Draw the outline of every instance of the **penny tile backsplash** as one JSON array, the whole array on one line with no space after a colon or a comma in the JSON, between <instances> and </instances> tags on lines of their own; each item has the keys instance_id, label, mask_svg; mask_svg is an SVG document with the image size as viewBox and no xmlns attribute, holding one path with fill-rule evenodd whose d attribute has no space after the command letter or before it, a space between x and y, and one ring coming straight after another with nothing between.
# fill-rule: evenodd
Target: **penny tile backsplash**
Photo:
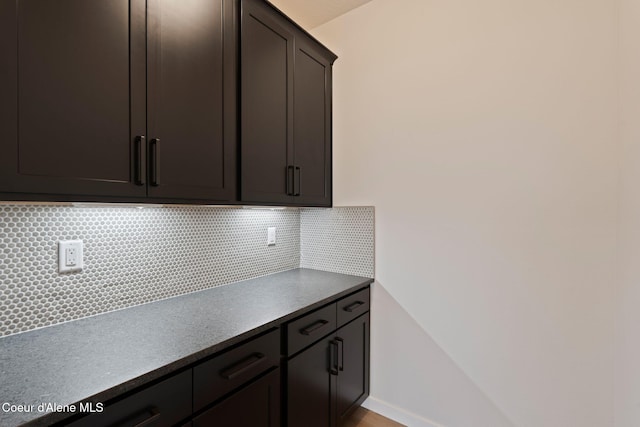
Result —
<instances>
[{"instance_id":1,"label":"penny tile backsplash","mask_svg":"<svg viewBox=\"0 0 640 427\"><path fill-rule=\"evenodd\" d=\"M373 208L298 209L251 209L193 206L158 207L27 205L0 205L0 337L62 322L141 304L251 278L300 267L373 276ZM82 272L59 274L57 268L57 241L79 239L84 241L84 268ZM276 246L266 246L267 227L277 227ZM327 240L327 229L333 229L332 246ZM305 249L302 254L306 262L301 263L301 240Z\"/></svg>"},{"instance_id":2,"label":"penny tile backsplash","mask_svg":"<svg viewBox=\"0 0 640 427\"><path fill-rule=\"evenodd\" d=\"M368 277L374 277L374 209L370 207L346 207L330 209L303 209L300 214L300 238L301 252L300 267Z\"/></svg>"}]
</instances>

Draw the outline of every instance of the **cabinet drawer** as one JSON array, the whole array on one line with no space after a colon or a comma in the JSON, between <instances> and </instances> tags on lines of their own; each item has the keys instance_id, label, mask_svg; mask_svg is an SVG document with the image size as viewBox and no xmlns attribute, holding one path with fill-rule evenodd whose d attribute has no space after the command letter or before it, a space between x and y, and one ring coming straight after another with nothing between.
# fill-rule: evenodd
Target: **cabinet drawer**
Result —
<instances>
[{"instance_id":1,"label":"cabinet drawer","mask_svg":"<svg viewBox=\"0 0 640 427\"><path fill-rule=\"evenodd\" d=\"M370 310L370 289L366 288L352 295L345 297L337 302L337 315L338 327L342 326L366 312Z\"/></svg>"},{"instance_id":2,"label":"cabinet drawer","mask_svg":"<svg viewBox=\"0 0 640 427\"><path fill-rule=\"evenodd\" d=\"M198 416L193 421L193 427L280 427L280 371L276 369L258 380L238 390Z\"/></svg>"},{"instance_id":3,"label":"cabinet drawer","mask_svg":"<svg viewBox=\"0 0 640 427\"><path fill-rule=\"evenodd\" d=\"M124 399L105 406L103 412L85 417L68 425L72 427L97 427L134 426L141 425L153 427L175 426L179 421L191 416L192 388L192 371L188 370L184 372L138 392Z\"/></svg>"},{"instance_id":4,"label":"cabinet drawer","mask_svg":"<svg viewBox=\"0 0 640 427\"><path fill-rule=\"evenodd\" d=\"M279 331L275 330L260 337L251 340L233 349L229 350L194 368L194 412L213 402L222 396L249 381L266 370L279 365Z\"/></svg>"},{"instance_id":5,"label":"cabinet drawer","mask_svg":"<svg viewBox=\"0 0 640 427\"><path fill-rule=\"evenodd\" d=\"M291 355L316 341L326 335L336 330L336 304L332 304L323 308L317 310L287 324L287 355Z\"/></svg>"}]
</instances>

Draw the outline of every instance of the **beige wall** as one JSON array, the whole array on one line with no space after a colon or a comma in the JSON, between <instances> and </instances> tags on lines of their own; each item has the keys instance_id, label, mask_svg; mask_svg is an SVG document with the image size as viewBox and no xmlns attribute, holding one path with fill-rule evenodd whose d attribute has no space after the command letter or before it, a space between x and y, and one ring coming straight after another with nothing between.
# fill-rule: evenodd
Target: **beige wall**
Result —
<instances>
[{"instance_id":1,"label":"beige wall","mask_svg":"<svg viewBox=\"0 0 640 427\"><path fill-rule=\"evenodd\" d=\"M368 408L411 427L450 427L454 426L477 427L513 427L514 425L473 381L465 374L424 330L379 283L375 283L372 292L372 307L371 325L372 343L371 366L373 395L363 404Z\"/></svg>"},{"instance_id":2,"label":"beige wall","mask_svg":"<svg viewBox=\"0 0 640 427\"><path fill-rule=\"evenodd\" d=\"M486 418L481 425L503 425L505 419L520 427L612 426L613 402L613 318L617 209L617 8L611 0L375 0L316 29L314 33L340 56L335 66L334 137L335 205L375 205L377 218L377 280L469 380L487 400ZM463 381L451 381L452 396L437 413L424 401L437 388L428 378L396 376L394 363L372 362L372 397L447 427L479 425L462 422L456 412L465 411L469 390ZM406 338L397 349L429 360L418 335ZM373 358L383 354L382 347L396 338L374 329Z\"/></svg>"},{"instance_id":3,"label":"beige wall","mask_svg":"<svg viewBox=\"0 0 640 427\"><path fill-rule=\"evenodd\" d=\"M616 427L640 427L640 0L620 0L621 70L620 86L621 140L621 174L620 233L620 287L616 302L617 323L616 334L616 409L615 413Z\"/></svg>"}]
</instances>

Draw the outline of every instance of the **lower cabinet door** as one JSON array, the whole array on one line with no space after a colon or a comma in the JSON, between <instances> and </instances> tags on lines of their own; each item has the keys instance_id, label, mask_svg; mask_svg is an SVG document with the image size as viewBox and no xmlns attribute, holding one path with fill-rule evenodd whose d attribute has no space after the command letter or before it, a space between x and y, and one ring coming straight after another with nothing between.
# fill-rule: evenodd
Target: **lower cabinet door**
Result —
<instances>
[{"instance_id":1,"label":"lower cabinet door","mask_svg":"<svg viewBox=\"0 0 640 427\"><path fill-rule=\"evenodd\" d=\"M336 376L331 374L331 370L337 368L337 346L332 335L321 340L288 361L287 366L287 427L331 427L335 425L334 392L336 385Z\"/></svg>"},{"instance_id":2,"label":"lower cabinet door","mask_svg":"<svg viewBox=\"0 0 640 427\"><path fill-rule=\"evenodd\" d=\"M369 312L337 330L335 340L338 344L338 369L336 397L338 424L342 423L366 398L369 394L369 357L370 349L369 332L370 325Z\"/></svg>"},{"instance_id":3,"label":"lower cabinet door","mask_svg":"<svg viewBox=\"0 0 640 427\"><path fill-rule=\"evenodd\" d=\"M280 370L276 369L260 379L246 386L224 399L208 410L193 419L192 427L280 427Z\"/></svg>"}]
</instances>

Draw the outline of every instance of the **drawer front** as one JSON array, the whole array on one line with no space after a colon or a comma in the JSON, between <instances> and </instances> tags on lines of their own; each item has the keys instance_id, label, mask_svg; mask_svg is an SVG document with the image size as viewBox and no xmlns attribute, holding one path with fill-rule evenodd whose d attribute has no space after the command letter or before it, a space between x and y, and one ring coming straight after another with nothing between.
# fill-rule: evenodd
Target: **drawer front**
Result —
<instances>
[{"instance_id":1,"label":"drawer front","mask_svg":"<svg viewBox=\"0 0 640 427\"><path fill-rule=\"evenodd\" d=\"M280 427L280 371L276 369L260 379L238 390L197 417L193 421L193 427Z\"/></svg>"},{"instance_id":2,"label":"drawer front","mask_svg":"<svg viewBox=\"0 0 640 427\"><path fill-rule=\"evenodd\" d=\"M277 329L260 337L251 340L233 349L223 353L199 365L194 368L193 392L194 412L213 402L222 396L249 381L258 375L271 368L279 365L279 331Z\"/></svg>"},{"instance_id":3,"label":"drawer front","mask_svg":"<svg viewBox=\"0 0 640 427\"><path fill-rule=\"evenodd\" d=\"M174 426L180 421L187 418L191 415L192 391L192 371L188 370L182 373L167 379L157 384L142 390L124 399L105 406L104 411L83 418L68 425L74 427L92 427L139 426L155 427Z\"/></svg>"},{"instance_id":4,"label":"drawer front","mask_svg":"<svg viewBox=\"0 0 640 427\"><path fill-rule=\"evenodd\" d=\"M366 288L352 295L345 297L337 302L337 315L338 327L342 326L366 312L370 310L370 288Z\"/></svg>"},{"instance_id":5,"label":"drawer front","mask_svg":"<svg viewBox=\"0 0 640 427\"><path fill-rule=\"evenodd\" d=\"M330 305L310 313L294 321L287 324L287 355L291 355L311 344L328 334L336 330L336 304L330 304Z\"/></svg>"}]
</instances>

